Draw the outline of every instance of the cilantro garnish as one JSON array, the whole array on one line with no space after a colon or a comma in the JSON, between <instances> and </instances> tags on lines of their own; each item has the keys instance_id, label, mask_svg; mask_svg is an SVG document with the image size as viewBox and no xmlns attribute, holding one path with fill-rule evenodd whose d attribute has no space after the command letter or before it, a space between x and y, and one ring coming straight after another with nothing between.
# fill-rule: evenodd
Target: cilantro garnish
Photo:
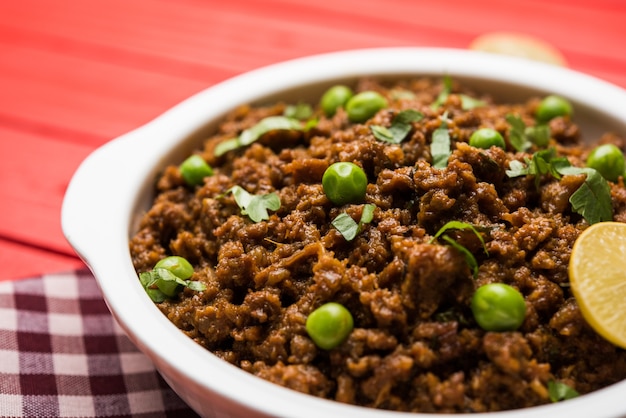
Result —
<instances>
[{"instance_id":1,"label":"cilantro garnish","mask_svg":"<svg viewBox=\"0 0 626 418\"><path fill-rule=\"evenodd\" d=\"M477 237L480 241L483 246L485 253L487 253L486 246L482 236L474 226L468 223L460 221L449 221L439 229L437 233L431 239L431 243L449 230L469 230L473 232Z\"/></svg>"},{"instance_id":2,"label":"cilantro garnish","mask_svg":"<svg viewBox=\"0 0 626 418\"><path fill-rule=\"evenodd\" d=\"M571 166L566 157L556 157L556 151L553 147L549 149L541 150L534 153L530 159L525 157L526 166L522 163L515 160L510 162L510 169L505 172L510 177L515 177L525 175L535 175L535 188L539 188L542 175L550 175L556 179L560 179L559 167Z\"/></svg>"},{"instance_id":3,"label":"cilantro garnish","mask_svg":"<svg viewBox=\"0 0 626 418\"><path fill-rule=\"evenodd\" d=\"M579 396L579 393L568 385L564 383L551 380L548 383L548 389L549 397L552 402L557 402L574 398Z\"/></svg>"},{"instance_id":4,"label":"cilantro garnish","mask_svg":"<svg viewBox=\"0 0 626 418\"><path fill-rule=\"evenodd\" d=\"M435 101L431 106L432 109L436 109L440 107L446 101L452 90L452 81L451 76L447 75L443 77L443 86L442 90L437 97Z\"/></svg>"},{"instance_id":5,"label":"cilantro garnish","mask_svg":"<svg viewBox=\"0 0 626 418\"><path fill-rule=\"evenodd\" d=\"M463 254L468 265L472 271L472 275L476 278L478 271L478 264L473 254L466 248L448 236L446 235L441 238L448 243L453 247Z\"/></svg>"},{"instance_id":6,"label":"cilantro garnish","mask_svg":"<svg viewBox=\"0 0 626 418\"><path fill-rule=\"evenodd\" d=\"M188 280L183 280L167 269L163 268L156 268L152 270L140 273L139 278L142 285L146 292L153 302L158 303L162 302L168 298L176 295L181 286L197 291L202 291L206 290L206 286L203 282Z\"/></svg>"},{"instance_id":7,"label":"cilantro garnish","mask_svg":"<svg viewBox=\"0 0 626 418\"><path fill-rule=\"evenodd\" d=\"M488 252L482 236L473 225L460 221L449 221L437 231L437 233L431 238L430 243L434 242L437 238L441 237L445 241L463 254L468 264L472 271L474 277L476 277L478 270L478 264L473 254L466 248L445 234L449 230L470 230L477 236L481 243L486 254L488 255Z\"/></svg>"},{"instance_id":8,"label":"cilantro garnish","mask_svg":"<svg viewBox=\"0 0 626 418\"><path fill-rule=\"evenodd\" d=\"M525 128L525 133L529 140L539 147L546 147L549 143L551 132L549 126L540 124L539 125L529 126Z\"/></svg>"},{"instance_id":9,"label":"cilantro garnish","mask_svg":"<svg viewBox=\"0 0 626 418\"><path fill-rule=\"evenodd\" d=\"M240 186L233 186L225 193L232 193L238 206L240 207L242 215L246 215L254 222L258 222L269 219L268 209L275 211L279 209L281 204L280 200L277 194L273 192L268 194L258 195L252 195Z\"/></svg>"},{"instance_id":10,"label":"cilantro garnish","mask_svg":"<svg viewBox=\"0 0 626 418\"><path fill-rule=\"evenodd\" d=\"M306 120L310 118L313 114L313 110L310 105L305 103L300 102L295 105L287 105L283 113L284 117L300 120Z\"/></svg>"},{"instance_id":11,"label":"cilantro garnish","mask_svg":"<svg viewBox=\"0 0 626 418\"><path fill-rule=\"evenodd\" d=\"M423 114L417 110L408 109L400 112L394 117L389 128L379 125L373 125L369 127L376 139L393 144L398 144L404 140L412 128L411 123L419 121L423 118Z\"/></svg>"},{"instance_id":12,"label":"cilantro garnish","mask_svg":"<svg viewBox=\"0 0 626 418\"><path fill-rule=\"evenodd\" d=\"M348 241L353 240L361 230L363 225L370 223L373 219L374 210L377 207L373 204L365 204L363 207L360 221L357 223L351 216L344 212L338 215L331 223L343 236Z\"/></svg>"},{"instance_id":13,"label":"cilantro garnish","mask_svg":"<svg viewBox=\"0 0 626 418\"><path fill-rule=\"evenodd\" d=\"M450 76L446 75L443 79L443 88L431 106L432 109L436 109L440 107L447 99L452 92L452 80ZM482 100L474 98L465 94L459 94L461 101L461 106L463 110L470 110L477 107L485 106L487 104Z\"/></svg>"},{"instance_id":14,"label":"cilantro garnish","mask_svg":"<svg viewBox=\"0 0 626 418\"><path fill-rule=\"evenodd\" d=\"M509 134L509 140L512 146L518 151L522 152L528 150L534 144L540 147L544 147L548 145L551 133L548 125L543 125L527 126L519 115L508 114L504 117L511 127Z\"/></svg>"},{"instance_id":15,"label":"cilantro garnish","mask_svg":"<svg viewBox=\"0 0 626 418\"><path fill-rule=\"evenodd\" d=\"M589 224L605 221L609 221L613 218L610 188L607 182L599 172L591 168L581 168L572 166L567 157L556 157L556 152L553 148L535 152L531 158L525 158L526 165L518 161L511 161L510 168L506 173L508 177L516 177L526 175L535 175L535 186L538 188L542 176L549 175L556 179L560 179L564 175L575 175L586 174L586 181L570 196L569 201L572 206L572 210L585 218Z\"/></svg>"},{"instance_id":16,"label":"cilantro garnish","mask_svg":"<svg viewBox=\"0 0 626 418\"><path fill-rule=\"evenodd\" d=\"M613 218L613 211L611 197L611 192L608 183L600 173L594 169L590 168L562 167L558 169L559 173L563 175L569 175L586 174L586 181L570 196L569 201L574 211L582 216L591 224L606 221L611 221Z\"/></svg>"},{"instance_id":17,"label":"cilantro garnish","mask_svg":"<svg viewBox=\"0 0 626 418\"><path fill-rule=\"evenodd\" d=\"M229 151L250 145L266 133L276 130L303 130L302 124L299 120L291 117L281 116L270 116L261 120L255 125L250 128L243 131L238 137L227 140L220 143L214 148L214 156L220 156Z\"/></svg>"},{"instance_id":18,"label":"cilantro garnish","mask_svg":"<svg viewBox=\"0 0 626 418\"><path fill-rule=\"evenodd\" d=\"M460 95L462 108L464 110L470 110L479 107L485 106L486 102L482 100L474 98L470 96L463 94Z\"/></svg>"},{"instance_id":19,"label":"cilantro garnish","mask_svg":"<svg viewBox=\"0 0 626 418\"><path fill-rule=\"evenodd\" d=\"M415 93L412 92L412 91L400 89L395 89L390 92L390 97L395 100L411 100L415 98Z\"/></svg>"},{"instance_id":20,"label":"cilantro garnish","mask_svg":"<svg viewBox=\"0 0 626 418\"><path fill-rule=\"evenodd\" d=\"M450 143L450 137L447 125L448 120L446 112L442 117L441 124L432 134L432 140L430 149L433 161L432 166L435 168L442 169L446 167L448 163L448 160L451 154Z\"/></svg>"},{"instance_id":21,"label":"cilantro garnish","mask_svg":"<svg viewBox=\"0 0 626 418\"><path fill-rule=\"evenodd\" d=\"M531 147L532 143L529 139L525 134L526 126L520 116L510 114L505 117L511 128L509 135L509 140L512 146L518 151L525 151Z\"/></svg>"}]
</instances>

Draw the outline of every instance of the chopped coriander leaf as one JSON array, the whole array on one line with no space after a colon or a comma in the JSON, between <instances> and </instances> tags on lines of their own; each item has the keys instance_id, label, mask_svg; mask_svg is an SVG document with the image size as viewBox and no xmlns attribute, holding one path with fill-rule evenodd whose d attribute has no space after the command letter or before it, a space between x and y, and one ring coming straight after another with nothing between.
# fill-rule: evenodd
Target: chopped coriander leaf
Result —
<instances>
[{"instance_id":1,"label":"chopped coriander leaf","mask_svg":"<svg viewBox=\"0 0 626 418\"><path fill-rule=\"evenodd\" d=\"M543 125L527 126L519 115L508 114L504 117L511 127L509 134L509 140L511 144L516 150L521 152L529 149L534 144L540 147L548 146L551 133L548 125Z\"/></svg>"},{"instance_id":2,"label":"chopped coriander leaf","mask_svg":"<svg viewBox=\"0 0 626 418\"><path fill-rule=\"evenodd\" d=\"M366 224L370 223L373 219L374 213L376 206L373 204L365 204L362 210L361 221L360 219L360 224Z\"/></svg>"},{"instance_id":3,"label":"chopped coriander leaf","mask_svg":"<svg viewBox=\"0 0 626 418\"><path fill-rule=\"evenodd\" d=\"M162 302L168 298L175 297L182 287L186 287L196 291L202 291L206 290L206 285L201 282L188 280L184 280L166 268L156 267L152 270L140 273L139 278L142 285L146 292L153 302L158 303Z\"/></svg>"},{"instance_id":4,"label":"chopped coriander leaf","mask_svg":"<svg viewBox=\"0 0 626 418\"><path fill-rule=\"evenodd\" d=\"M443 79L443 86L442 90L437 97L435 101L431 106L432 109L438 109L441 105L445 103L452 90L452 80L450 76L446 75Z\"/></svg>"},{"instance_id":5,"label":"chopped coriander leaf","mask_svg":"<svg viewBox=\"0 0 626 418\"><path fill-rule=\"evenodd\" d=\"M589 168L570 167L559 167L559 173L563 175L569 175L586 174L586 181L570 196L569 201L574 211L584 217L589 224L613 220L613 212L610 187L602 175L596 170Z\"/></svg>"},{"instance_id":6,"label":"chopped coriander leaf","mask_svg":"<svg viewBox=\"0 0 626 418\"><path fill-rule=\"evenodd\" d=\"M424 115L420 112L416 110L412 109L407 109L398 113L394 118L394 122L400 124L409 124L412 122L417 122L423 119Z\"/></svg>"},{"instance_id":7,"label":"chopped coriander leaf","mask_svg":"<svg viewBox=\"0 0 626 418\"><path fill-rule=\"evenodd\" d=\"M560 179L560 174L558 170L559 167L570 166L569 160L565 157L556 158L556 152L554 148L547 150L542 150L534 153L532 160L536 176L535 181L536 187L539 188L540 176L545 175L550 175L556 179Z\"/></svg>"},{"instance_id":8,"label":"chopped coriander leaf","mask_svg":"<svg viewBox=\"0 0 626 418\"><path fill-rule=\"evenodd\" d=\"M379 125L373 125L369 127L376 139L393 144L398 144L403 141L412 129L412 122L417 122L423 118L423 114L418 111L409 109L399 112L393 119L391 125L389 128Z\"/></svg>"},{"instance_id":9,"label":"chopped coriander leaf","mask_svg":"<svg viewBox=\"0 0 626 418\"><path fill-rule=\"evenodd\" d=\"M238 138L232 138L221 142L216 145L214 149L214 156L218 157L225 154L230 151L240 148L242 146L240 143Z\"/></svg>"},{"instance_id":10,"label":"chopped coriander leaf","mask_svg":"<svg viewBox=\"0 0 626 418\"><path fill-rule=\"evenodd\" d=\"M579 393L574 389L568 385L562 382L552 381L552 380L548 382L548 389L549 397L552 402L557 402L574 398L579 396Z\"/></svg>"},{"instance_id":11,"label":"chopped coriander leaf","mask_svg":"<svg viewBox=\"0 0 626 418\"><path fill-rule=\"evenodd\" d=\"M474 233L481 243L486 254L489 255L483 238L477 228L470 224L465 222L459 221L449 221L439 229L433 237L430 242L433 242L442 235L449 230L469 230Z\"/></svg>"},{"instance_id":12,"label":"chopped coriander leaf","mask_svg":"<svg viewBox=\"0 0 626 418\"><path fill-rule=\"evenodd\" d=\"M451 150L450 148L451 144L447 124L447 113L442 116L441 126L433 132L431 145L430 149L432 158L433 159L432 166L435 168L442 169L446 167L448 163L448 160L451 154Z\"/></svg>"},{"instance_id":13,"label":"chopped coriander leaf","mask_svg":"<svg viewBox=\"0 0 626 418\"><path fill-rule=\"evenodd\" d=\"M140 273L139 276L140 281L144 289L153 302L158 303L162 302L167 299L167 296L156 286L156 282L158 278L154 270Z\"/></svg>"},{"instance_id":14,"label":"chopped coriander leaf","mask_svg":"<svg viewBox=\"0 0 626 418\"><path fill-rule=\"evenodd\" d=\"M510 162L509 166L509 170L505 170L508 177L517 177L530 174L529 173L529 166L525 165L521 162L516 160L514 160ZM528 161L527 159L527 165L528 163L529 159Z\"/></svg>"},{"instance_id":15,"label":"chopped coriander leaf","mask_svg":"<svg viewBox=\"0 0 626 418\"><path fill-rule=\"evenodd\" d=\"M144 288L148 287L154 284L155 279L153 273L153 271L147 271L139 274L140 283L141 283Z\"/></svg>"},{"instance_id":16,"label":"chopped coriander leaf","mask_svg":"<svg viewBox=\"0 0 626 418\"><path fill-rule=\"evenodd\" d=\"M535 187L539 187L541 176L549 175L556 179L560 179L564 175L575 175L586 174L586 181L568 198L573 210L585 218L589 224L613 220L613 213L610 188L607 182L599 172L591 168L581 168L572 166L566 157L555 157L556 153L554 149L548 149L535 152L531 159L525 158L526 166L518 161L511 161L509 170L505 171L508 177L515 177L525 175L535 175Z\"/></svg>"},{"instance_id":17,"label":"chopped coriander leaf","mask_svg":"<svg viewBox=\"0 0 626 418\"><path fill-rule=\"evenodd\" d=\"M396 141L393 134L390 129L384 126L380 125L370 125L370 129L375 138L381 141L391 143L398 143L401 141Z\"/></svg>"},{"instance_id":18,"label":"chopped coriander leaf","mask_svg":"<svg viewBox=\"0 0 626 418\"><path fill-rule=\"evenodd\" d=\"M399 89L395 89L390 92L390 97L395 100L411 100L415 98L415 93L412 92L408 90Z\"/></svg>"},{"instance_id":19,"label":"chopped coriander leaf","mask_svg":"<svg viewBox=\"0 0 626 418\"><path fill-rule=\"evenodd\" d=\"M460 95L462 108L464 110L470 110L479 107L485 106L486 102L482 100L474 98L470 96L463 94Z\"/></svg>"},{"instance_id":20,"label":"chopped coriander leaf","mask_svg":"<svg viewBox=\"0 0 626 418\"><path fill-rule=\"evenodd\" d=\"M160 303L166 300L167 298L168 297L157 288L145 288L145 290L148 295L152 301L156 303Z\"/></svg>"},{"instance_id":21,"label":"chopped coriander leaf","mask_svg":"<svg viewBox=\"0 0 626 418\"><path fill-rule=\"evenodd\" d=\"M340 213L331 223L344 237L347 241L351 241L355 238L359 231L359 225L351 216L344 212Z\"/></svg>"},{"instance_id":22,"label":"chopped coriander leaf","mask_svg":"<svg viewBox=\"0 0 626 418\"><path fill-rule=\"evenodd\" d=\"M482 236L473 225L460 221L449 221L437 231L437 233L431 238L430 243L434 242L437 238L441 237L441 238L463 254L468 264L472 271L474 277L476 277L478 270L478 264L473 254L466 248L445 234L449 230L470 230L477 236L481 243L486 254L489 254Z\"/></svg>"},{"instance_id":23,"label":"chopped coriander leaf","mask_svg":"<svg viewBox=\"0 0 626 418\"><path fill-rule=\"evenodd\" d=\"M436 99L431 106L432 109L436 109L445 103L448 98L452 92L452 78L447 74L443 79L443 86L442 90L439 94ZM461 101L461 106L463 110L469 110L486 105L485 101L477 99L465 94L459 94Z\"/></svg>"},{"instance_id":24,"label":"chopped coriander leaf","mask_svg":"<svg viewBox=\"0 0 626 418\"><path fill-rule=\"evenodd\" d=\"M306 120L310 118L313 114L313 109L309 104L303 103L299 103L295 105L287 105L283 113L285 117L291 118L299 120Z\"/></svg>"},{"instance_id":25,"label":"chopped coriander leaf","mask_svg":"<svg viewBox=\"0 0 626 418\"><path fill-rule=\"evenodd\" d=\"M317 118L313 118L306 121L304 127L303 126L303 131L307 132L313 128L316 127L319 121Z\"/></svg>"},{"instance_id":26,"label":"chopped coriander leaf","mask_svg":"<svg viewBox=\"0 0 626 418\"><path fill-rule=\"evenodd\" d=\"M529 141L533 143L539 147L546 147L549 143L551 133L550 129L548 125L527 126L524 132Z\"/></svg>"},{"instance_id":27,"label":"chopped coriander leaf","mask_svg":"<svg viewBox=\"0 0 626 418\"><path fill-rule=\"evenodd\" d=\"M250 128L243 131L238 137L227 140L217 145L214 150L214 156L220 156L229 151L250 145L266 133L276 130L302 130L303 128L302 123L298 120L290 117L282 116L270 116L263 119Z\"/></svg>"},{"instance_id":28,"label":"chopped coriander leaf","mask_svg":"<svg viewBox=\"0 0 626 418\"><path fill-rule=\"evenodd\" d=\"M473 254L466 248L448 236L443 236L442 239L449 243L452 247L456 249L463 254L468 265L472 271L472 276L476 277L478 273L478 264Z\"/></svg>"},{"instance_id":29,"label":"chopped coriander leaf","mask_svg":"<svg viewBox=\"0 0 626 418\"><path fill-rule=\"evenodd\" d=\"M265 133L276 130L301 130L302 126L300 122L292 118L281 116L271 116L263 119L252 127L242 132L239 136L239 142L244 146L251 144L261 137Z\"/></svg>"},{"instance_id":30,"label":"chopped coriander leaf","mask_svg":"<svg viewBox=\"0 0 626 418\"><path fill-rule=\"evenodd\" d=\"M509 114L505 118L510 125L511 129L509 133L509 140L512 146L518 151L525 151L531 147L532 143L525 134L526 126L520 116Z\"/></svg>"},{"instance_id":31,"label":"chopped coriander leaf","mask_svg":"<svg viewBox=\"0 0 626 418\"><path fill-rule=\"evenodd\" d=\"M248 207L252 199L252 195L246 191L246 190L239 186L234 186L227 190L226 194L232 193L238 206L243 210Z\"/></svg>"},{"instance_id":32,"label":"chopped coriander leaf","mask_svg":"<svg viewBox=\"0 0 626 418\"><path fill-rule=\"evenodd\" d=\"M206 285L199 281L186 280L186 287L190 289L191 290L198 291L202 291L206 290Z\"/></svg>"},{"instance_id":33,"label":"chopped coriander leaf","mask_svg":"<svg viewBox=\"0 0 626 418\"><path fill-rule=\"evenodd\" d=\"M373 204L367 204L363 206L360 222L357 223L351 216L344 212L338 215L331 223L343 236L348 241L352 241L362 229L363 225L370 223L373 219L374 210L377 207Z\"/></svg>"},{"instance_id":34,"label":"chopped coriander leaf","mask_svg":"<svg viewBox=\"0 0 626 418\"><path fill-rule=\"evenodd\" d=\"M154 270L158 277L155 282L157 288L167 296L172 297L176 295L179 289L179 286L186 286L186 281L180 278L174 274L169 270L164 268L155 268Z\"/></svg>"},{"instance_id":35,"label":"chopped coriander leaf","mask_svg":"<svg viewBox=\"0 0 626 418\"><path fill-rule=\"evenodd\" d=\"M526 166L524 166L520 161L511 161L510 166L510 170L505 171L508 177L515 177L525 175L531 175L535 176L535 184L536 188L539 188L542 176L549 175L559 180L561 176L558 170L561 167L571 166L566 157L556 157L556 152L554 148L548 148L550 149L541 150L534 153L531 158L525 158Z\"/></svg>"},{"instance_id":36,"label":"chopped coriander leaf","mask_svg":"<svg viewBox=\"0 0 626 418\"><path fill-rule=\"evenodd\" d=\"M253 221L258 222L261 220L265 220L269 219L268 209L274 211L278 210L281 204L278 195L275 193L268 193L270 194L260 195L254 196L245 210L246 210L247 214Z\"/></svg>"},{"instance_id":37,"label":"chopped coriander leaf","mask_svg":"<svg viewBox=\"0 0 626 418\"><path fill-rule=\"evenodd\" d=\"M432 109L436 109L445 103L448 98L452 92L452 80L450 76L446 75L443 79L443 86L442 90L439 94L436 99L431 106ZM486 102L482 100L474 98L468 95L464 94L459 94L461 101L461 106L463 110L470 110L479 107L485 106Z\"/></svg>"},{"instance_id":38,"label":"chopped coriander leaf","mask_svg":"<svg viewBox=\"0 0 626 418\"><path fill-rule=\"evenodd\" d=\"M278 195L272 192L272 193L260 195L252 195L240 186L232 186L226 193L232 193L238 206L240 207L242 215L246 215L254 222L258 222L269 219L268 209L275 211L279 209L281 204Z\"/></svg>"}]
</instances>

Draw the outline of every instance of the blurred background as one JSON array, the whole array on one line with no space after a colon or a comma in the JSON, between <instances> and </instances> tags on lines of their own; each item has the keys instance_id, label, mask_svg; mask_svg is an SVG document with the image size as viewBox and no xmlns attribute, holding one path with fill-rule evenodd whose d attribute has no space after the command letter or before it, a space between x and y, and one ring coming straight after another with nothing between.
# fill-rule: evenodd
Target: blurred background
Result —
<instances>
[{"instance_id":1,"label":"blurred background","mask_svg":"<svg viewBox=\"0 0 626 418\"><path fill-rule=\"evenodd\" d=\"M303 0L53 0L0 0L0 280L19 279L84 267L64 239L60 228L60 210L64 191L75 169L90 152L112 139L147 122L185 98L230 77L275 62L308 55L346 49L391 46L425 46L463 48L495 48L508 53L528 53L528 43L519 43L521 35L532 37L529 50L536 56L626 87L626 56L623 45L626 34L626 4L620 0L471 0L319 0L315 2ZM503 44L482 36L493 32L515 34L514 41Z\"/></svg>"}]
</instances>

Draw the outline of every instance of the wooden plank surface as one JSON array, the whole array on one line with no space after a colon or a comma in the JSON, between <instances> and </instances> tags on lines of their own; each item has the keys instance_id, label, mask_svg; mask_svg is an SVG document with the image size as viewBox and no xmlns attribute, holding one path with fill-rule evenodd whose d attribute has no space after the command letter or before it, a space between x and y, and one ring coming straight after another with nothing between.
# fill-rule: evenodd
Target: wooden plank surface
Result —
<instances>
[{"instance_id":1,"label":"wooden plank surface","mask_svg":"<svg viewBox=\"0 0 626 418\"><path fill-rule=\"evenodd\" d=\"M60 206L66 185L81 160L98 146L148 121L190 95L234 75L274 62L311 54L353 48L408 45L465 48L478 36L486 32L506 30L529 34L548 41L562 51L571 67L626 87L626 55L622 44L626 36L626 5L620 0L571 1L463 0L373 0L369 1L241 0L220 1L214 0L54 0L0 0L0 213L0 279L15 279L74 268L82 265L62 236L60 225Z\"/></svg>"}]
</instances>

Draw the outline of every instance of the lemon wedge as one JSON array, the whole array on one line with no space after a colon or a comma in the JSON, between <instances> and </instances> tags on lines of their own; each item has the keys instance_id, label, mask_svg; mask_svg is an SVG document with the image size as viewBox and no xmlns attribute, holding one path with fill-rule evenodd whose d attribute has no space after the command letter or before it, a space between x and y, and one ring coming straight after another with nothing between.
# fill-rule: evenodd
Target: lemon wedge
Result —
<instances>
[{"instance_id":1,"label":"lemon wedge","mask_svg":"<svg viewBox=\"0 0 626 418\"><path fill-rule=\"evenodd\" d=\"M569 266L569 273L572 291L586 320L598 334L619 347L626 348L626 223L614 222L603 222L594 224L581 233L573 246Z\"/></svg>"}]
</instances>

